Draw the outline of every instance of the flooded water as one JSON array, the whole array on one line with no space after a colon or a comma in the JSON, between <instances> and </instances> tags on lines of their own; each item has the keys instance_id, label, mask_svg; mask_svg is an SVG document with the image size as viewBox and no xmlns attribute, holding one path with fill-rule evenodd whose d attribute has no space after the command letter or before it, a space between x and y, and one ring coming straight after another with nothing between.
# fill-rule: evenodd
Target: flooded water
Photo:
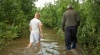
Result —
<instances>
[{"instance_id":1,"label":"flooded water","mask_svg":"<svg viewBox=\"0 0 100 55\"><path fill-rule=\"evenodd\" d=\"M29 42L29 37L24 37L20 39L14 40L14 44L11 45L6 47L2 50L0 51L0 55L75 55L75 53L78 53L76 55L83 55L79 53L75 50L73 53L73 51L69 51L63 50L65 46L64 43L64 41L60 39L63 39L61 38L57 35L55 31L49 28L45 28L44 26L43 30L43 34L44 36L41 40L41 46L39 47L35 46L37 45L35 44L30 48L26 49L28 48L26 48Z\"/></svg>"}]
</instances>

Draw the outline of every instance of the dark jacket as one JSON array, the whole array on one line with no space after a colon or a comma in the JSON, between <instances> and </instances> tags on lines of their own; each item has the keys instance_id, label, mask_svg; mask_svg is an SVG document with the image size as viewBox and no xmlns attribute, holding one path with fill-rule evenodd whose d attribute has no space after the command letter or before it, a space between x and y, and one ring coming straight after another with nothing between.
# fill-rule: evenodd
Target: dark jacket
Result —
<instances>
[{"instance_id":1,"label":"dark jacket","mask_svg":"<svg viewBox=\"0 0 100 55\"><path fill-rule=\"evenodd\" d=\"M73 10L66 10L68 11L64 12L62 22L62 29L66 28L64 27L73 26L78 26L80 22L80 20L79 16L77 12Z\"/></svg>"}]
</instances>

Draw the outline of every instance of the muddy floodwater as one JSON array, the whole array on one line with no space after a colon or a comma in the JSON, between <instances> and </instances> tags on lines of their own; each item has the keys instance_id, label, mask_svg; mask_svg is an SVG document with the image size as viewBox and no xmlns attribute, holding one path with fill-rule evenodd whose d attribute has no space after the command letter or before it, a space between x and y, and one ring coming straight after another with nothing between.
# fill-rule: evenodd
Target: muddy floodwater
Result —
<instances>
[{"instance_id":1,"label":"muddy floodwater","mask_svg":"<svg viewBox=\"0 0 100 55\"><path fill-rule=\"evenodd\" d=\"M6 47L2 50L0 51L0 55L81 55L83 54L76 52L80 50L74 50L74 52L72 51L68 51L64 50L65 45L64 44L64 40L62 40L62 38L57 35L55 31L49 28L43 27L43 34L44 36L41 40L41 46L39 47L35 45L37 44L35 44L30 48L26 49L28 48L26 48L29 42L29 37L25 37L12 41L15 43Z\"/></svg>"}]
</instances>

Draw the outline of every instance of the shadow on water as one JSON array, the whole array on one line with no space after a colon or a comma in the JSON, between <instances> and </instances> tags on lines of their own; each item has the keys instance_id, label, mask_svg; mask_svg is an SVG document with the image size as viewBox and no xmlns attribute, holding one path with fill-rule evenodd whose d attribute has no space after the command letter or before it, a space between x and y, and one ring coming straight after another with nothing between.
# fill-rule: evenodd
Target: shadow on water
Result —
<instances>
[{"instance_id":1,"label":"shadow on water","mask_svg":"<svg viewBox=\"0 0 100 55\"><path fill-rule=\"evenodd\" d=\"M72 53L74 52L70 51L67 51L63 50L64 46L64 41L62 40L61 39L56 33L54 30L47 28L44 27L43 29L44 37L45 38L41 39L41 45L42 46L38 47L35 45L34 45L30 48L26 49L27 44L28 46L29 41L29 37L23 37L22 39L14 40L14 43L16 44L9 45L11 46L5 47L1 52L0 50L0 55L76 55ZM78 55L80 55L79 53Z\"/></svg>"}]
</instances>

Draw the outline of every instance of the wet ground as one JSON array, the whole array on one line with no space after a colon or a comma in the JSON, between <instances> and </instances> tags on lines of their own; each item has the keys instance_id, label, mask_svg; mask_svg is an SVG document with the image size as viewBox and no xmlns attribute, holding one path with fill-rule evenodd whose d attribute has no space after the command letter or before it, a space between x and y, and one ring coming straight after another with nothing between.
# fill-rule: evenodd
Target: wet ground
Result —
<instances>
[{"instance_id":1,"label":"wet ground","mask_svg":"<svg viewBox=\"0 0 100 55\"><path fill-rule=\"evenodd\" d=\"M44 28L43 33L44 36L41 40L41 46L40 47L36 46L36 44L33 45L33 47L26 49L28 48L26 48L29 42L29 37L24 37L20 39L14 40L14 44L11 45L6 47L2 50L0 51L0 55L83 55L77 51L81 51L80 50L76 51L78 50L74 50L68 51L64 50L65 44L64 46L64 41L62 40L61 39L56 33L54 30L47 28L44 27L43 30Z\"/></svg>"}]
</instances>

